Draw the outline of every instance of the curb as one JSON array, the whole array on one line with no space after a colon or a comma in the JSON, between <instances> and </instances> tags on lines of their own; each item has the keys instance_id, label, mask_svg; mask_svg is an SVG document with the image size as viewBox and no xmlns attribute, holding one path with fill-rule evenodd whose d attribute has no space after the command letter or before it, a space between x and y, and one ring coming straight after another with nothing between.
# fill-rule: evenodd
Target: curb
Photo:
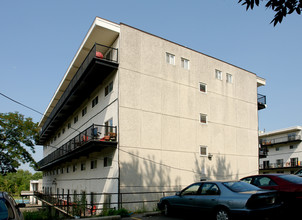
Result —
<instances>
[{"instance_id":1,"label":"curb","mask_svg":"<svg viewBox=\"0 0 302 220\"><path fill-rule=\"evenodd\" d=\"M161 211L157 211L155 212L148 212L143 214L143 218L144 217L156 216L161 215L162 212Z\"/></svg>"}]
</instances>

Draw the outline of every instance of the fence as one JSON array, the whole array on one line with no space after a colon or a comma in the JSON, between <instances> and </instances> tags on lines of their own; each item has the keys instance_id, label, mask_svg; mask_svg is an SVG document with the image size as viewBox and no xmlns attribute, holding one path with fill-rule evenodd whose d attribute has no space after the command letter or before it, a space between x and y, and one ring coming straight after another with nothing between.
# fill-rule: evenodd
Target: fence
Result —
<instances>
[{"instance_id":1,"label":"fence","mask_svg":"<svg viewBox=\"0 0 302 220\"><path fill-rule=\"evenodd\" d=\"M79 194L46 194L39 192L34 192L34 196L35 196L45 204L53 207L69 216L91 216L114 209L122 208L135 207L133 204L136 204L136 207L149 207L156 205L160 198L165 196L172 195L176 193L176 191L158 191L156 192L142 192L116 193L93 193L87 194L83 192Z\"/></svg>"}]
</instances>

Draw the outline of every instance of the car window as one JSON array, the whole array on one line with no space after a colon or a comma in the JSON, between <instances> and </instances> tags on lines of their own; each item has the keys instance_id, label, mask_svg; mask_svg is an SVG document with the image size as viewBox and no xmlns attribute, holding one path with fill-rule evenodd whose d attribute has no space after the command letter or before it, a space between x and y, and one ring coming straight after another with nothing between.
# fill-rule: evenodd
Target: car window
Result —
<instances>
[{"instance_id":1,"label":"car window","mask_svg":"<svg viewBox=\"0 0 302 220\"><path fill-rule=\"evenodd\" d=\"M198 193L199 187L200 189L200 183L195 184L191 185L185 189L181 192L181 195L197 195Z\"/></svg>"},{"instance_id":2,"label":"car window","mask_svg":"<svg viewBox=\"0 0 302 220\"><path fill-rule=\"evenodd\" d=\"M201 188L201 195L219 195L220 193L220 191L217 185L213 183L204 183Z\"/></svg>"},{"instance_id":3,"label":"car window","mask_svg":"<svg viewBox=\"0 0 302 220\"><path fill-rule=\"evenodd\" d=\"M241 180L241 181L251 184L252 182L253 177L252 179L252 177L248 177Z\"/></svg>"},{"instance_id":4,"label":"car window","mask_svg":"<svg viewBox=\"0 0 302 220\"><path fill-rule=\"evenodd\" d=\"M282 179L286 180L292 183L298 184L302 184L302 178L298 176L292 175L280 175L279 177Z\"/></svg>"},{"instance_id":5,"label":"car window","mask_svg":"<svg viewBox=\"0 0 302 220\"><path fill-rule=\"evenodd\" d=\"M277 185L271 178L267 177L263 177L259 176L261 177L255 177L253 184L260 187L267 186L277 186Z\"/></svg>"},{"instance_id":6,"label":"car window","mask_svg":"<svg viewBox=\"0 0 302 220\"><path fill-rule=\"evenodd\" d=\"M233 181L229 182L224 182L223 185L227 187L234 192L245 192L259 190L261 189L257 187L248 183L241 181Z\"/></svg>"},{"instance_id":7,"label":"car window","mask_svg":"<svg viewBox=\"0 0 302 220\"><path fill-rule=\"evenodd\" d=\"M0 200L0 220L4 220L8 219L8 209L5 203L5 200L1 199Z\"/></svg>"}]
</instances>

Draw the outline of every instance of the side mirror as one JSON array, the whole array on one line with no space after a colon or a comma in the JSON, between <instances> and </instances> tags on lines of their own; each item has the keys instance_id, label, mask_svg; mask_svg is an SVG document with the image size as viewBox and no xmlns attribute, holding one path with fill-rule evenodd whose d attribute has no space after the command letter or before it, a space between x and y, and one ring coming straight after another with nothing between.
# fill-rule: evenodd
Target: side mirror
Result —
<instances>
[{"instance_id":1,"label":"side mirror","mask_svg":"<svg viewBox=\"0 0 302 220\"><path fill-rule=\"evenodd\" d=\"M174 195L179 196L181 195L181 192L175 192L177 193Z\"/></svg>"},{"instance_id":2,"label":"side mirror","mask_svg":"<svg viewBox=\"0 0 302 220\"><path fill-rule=\"evenodd\" d=\"M24 203L18 203L17 206L18 208L22 208L26 207L26 204Z\"/></svg>"}]
</instances>

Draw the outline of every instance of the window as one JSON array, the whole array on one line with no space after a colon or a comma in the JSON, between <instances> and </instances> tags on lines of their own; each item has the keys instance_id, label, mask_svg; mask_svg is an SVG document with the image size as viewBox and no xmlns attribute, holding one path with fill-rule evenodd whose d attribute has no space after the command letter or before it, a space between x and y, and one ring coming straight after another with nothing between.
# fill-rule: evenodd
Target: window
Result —
<instances>
[{"instance_id":1,"label":"window","mask_svg":"<svg viewBox=\"0 0 302 220\"><path fill-rule=\"evenodd\" d=\"M283 167L283 159L277 159L276 161L277 167Z\"/></svg>"},{"instance_id":2,"label":"window","mask_svg":"<svg viewBox=\"0 0 302 220\"><path fill-rule=\"evenodd\" d=\"M97 167L97 160L92 160L91 163L91 169L96 169Z\"/></svg>"},{"instance_id":3,"label":"window","mask_svg":"<svg viewBox=\"0 0 302 220\"><path fill-rule=\"evenodd\" d=\"M268 177L255 177L254 182L253 184L260 187L267 186L277 186L277 185L273 180Z\"/></svg>"},{"instance_id":4,"label":"window","mask_svg":"<svg viewBox=\"0 0 302 220\"><path fill-rule=\"evenodd\" d=\"M232 75L232 74L227 73L226 76L226 82L228 83L232 83L233 82Z\"/></svg>"},{"instance_id":5,"label":"window","mask_svg":"<svg viewBox=\"0 0 302 220\"><path fill-rule=\"evenodd\" d=\"M181 58L181 67L188 70L189 68L189 60L185 59L186 58Z\"/></svg>"},{"instance_id":6,"label":"window","mask_svg":"<svg viewBox=\"0 0 302 220\"><path fill-rule=\"evenodd\" d=\"M65 173L64 172L64 167L61 167L61 174Z\"/></svg>"},{"instance_id":7,"label":"window","mask_svg":"<svg viewBox=\"0 0 302 220\"><path fill-rule=\"evenodd\" d=\"M78 115L74 117L74 124L76 124L78 120Z\"/></svg>"},{"instance_id":8,"label":"window","mask_svg":"<svg viewBox=\"0 0 302 220\"><path fill-rule=\"evenodd\" d=\"M74 164L73 167L73 171L74 173L77 169L77 164Z\"/></svg>"},{"instance_id":9,"label":"window","mask_svg":"<svg viewBox=\"0 0 302 220\"><path fill-rule=\"evenodd\" d=\"M69 121L68 125L68 129L72 128L71 127L71 123Z\"/></svg>"},{"instance_id":10,"label":"window","mask_svg":"<svg viewBox=\"0 0 302 220\"><path fill-rule=\"evenodd\" d=\"M200 91L200 92L207 93L207 85L203 83L199 83Z\"/></svg>"},{"instance_id":11,"label":"window","mask_svg":"<svg viewBox=\"0 0 302 220\"><path fill-rule=\"evenodd\" d=\"M86 166L85 162L82 162L81 165L81 171L82 171L86 170Z\"/></svg>"},{"instance_id":12,"label":"window","mask_svg":"<svg viewBox=\"0 0 302 220\"><path fill-rule=\"evenodd\" d=\"M105 96L107 96L113 89L113 81L109 83L105 88Z\"/></svg>"},{"instance_id":13,"label":"window","mask_svg":"<svg viewBox=\"0 0 302 220\"><path fill-rule=\"evenodd\" d=\"M104 167L108 167L112 166L112 158L110 157L105 157L104 160Z\"/></svg>"},{"instance_id":14,"label":"window","mask_svg":"<svg viewBox=\"0 0 302 220\"><path fill-rule=\"evenodd\" d=\"M105 122L105 135L108 135L110 133L108 132L113 132L113 119L109 119L109 120Z\"/></svg>"},{"instance_id":15,"label":"window","mask_svg":"<svg viewBox=\"0 0 302 220\"><path fill-rule=\"evenodd\" d=\"M217 185L212 183L204 183L201 188L201 192L200 190L201 195L219 195L220 193L220 191Z\"/></svg>"},{"instance_id":16,"label":"window","mask_svg":"<svg viewBox=\"0 0 302 220\"><path fill-rule=\"evenodd\" d=\"M215 71L215 75L216 79L222 80L222 72L221 71L216 69Z\"/></svg>"},{"instance_id":17,"label":"window","mask_svg":"<svg viewBox=\"0 0 302 220\"><path fill-rule=\"evenodd\" d=\"M198 193L198 191L200 187L201 183L196 183L194 184L189 186L181 192L182 197L183 196L188 195L197 195Z\"/></svg>"},{"instance_id":18,"label":"window","mask_svg":"<svg viewBox=\"0 0 302 220\"><path fill-rule=\"evenodd\" d=\"M269 160L265 161L263 161L263 167L264 169L268 169L270 167Z\"/></svg>"},{"instance_id":19,"label":"window","mask_svg":"<svg viewBox=\"0 0 302 220\"><path fill-rule=\"evenodd\" d=\"M290 158L290 166L293 167L298 166L298 158Z\"/></svg>"},{"instance_id":20,"label":"window","mask_svg":"<svg viewBox=\"0 0 302 220\"><path fill-rule=\"evenodd\" d=\"M169 64L175 65L175 55L168 53L166 53L166 62Z\"/></svg>"},{"instance_id":21,"label":"window","mask_svg":"<svg viewBox=\"0 0 302 220\"><path fill-rule=\"evenodd\" d=\"M86 106L83 110L82 108L82 118L85 114L86 116L87 111L87 107Z\"/></svg>"},{"instance_id":22,"label":"window","mask_svg":"<svg viewBox=\"0 0 302 220\"><path fill-rule=\"evenodd\" d=\"M69 173L70 171L70 166L67 166L66 169L66 173Z\"/></svg>"},{"instance_id":23,"label":"window","mask_svg":"<svg viewBox=\"0 0 302 220\"><path fill-rule=\"evenodd\" d=\"M199 152L200 154L200 156L207 156L207 146L200 146Z\"/></svg>"},{"instance_id":24,"label":"window","mask_svg":"<svg viewBox=\"0 0 302 220\"><path fill-rule=\"evenodd\" d=\"M96 96L92 101L92 108L98 104L98 96Z\"/></svg>"},{"instance_id":25,"label":"window","mask_svg":"<svg viewBox=\"0 0 302 220\"><path fill-rule=\"evenodd\" d=\"M201 112L200 117L200 123L206 124L207 122L207 115L206 114L202 114Z\"/></svg>"}]
</instances>

